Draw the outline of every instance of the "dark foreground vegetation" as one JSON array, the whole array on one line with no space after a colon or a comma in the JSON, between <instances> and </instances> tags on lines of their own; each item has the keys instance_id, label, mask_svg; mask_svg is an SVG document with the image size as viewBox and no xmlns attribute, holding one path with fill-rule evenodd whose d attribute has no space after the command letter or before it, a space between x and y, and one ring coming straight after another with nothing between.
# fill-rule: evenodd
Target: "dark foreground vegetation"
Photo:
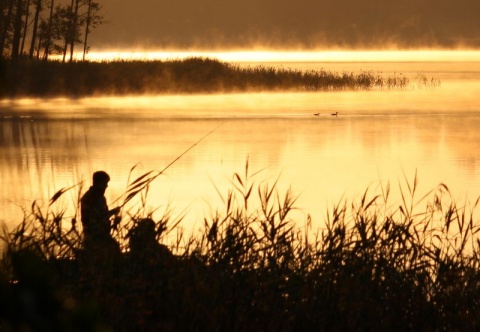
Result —
<instances>
[{"instance_id":1,"label":"dark foreground vegetation","mask_svg":"<svg viewBox=\"0 0 480 332\"><path fill-rule=\"evenodd\" d=\"M143 61L77 62L65 63L54 61L44 61L26 60L15 63L5 62L0 70L0 97L44 97L67 96L77 97L97 95L148 94L241 92L250 91L278 91L282 90L295 91L316 91L354 89L402 89L410 86L410 79L400 74L385 78L372 72L350 73L333 73L325 70L307 71L258 66L254 67L243 67L206 58L190 58L183 60L161 61ZM437 84L435 80L422 76L419 82L423 85Z\"/></svg>"},{"instance_id":2,"label":"dark foreground vegetation","mask_svg":"<svg viewBox=\"0 0 480 332\"><path fill-rule=\"evenodd\" d=\"M7 248L1 262L0 301L0 327L5 331L269 331L473 331L480 328L480 284L478 223L473 216L477 206L462 206L452 201L444 184L421 198L416 192L417 178L400 186L403 200L390 204L388 185L379 189L377 194L366 193L350 203L343 201L326 213L325 227L315 231L309 222L289 218L296 199L288 190L284 195L277 192L275 183L257 184L249 174L247 165L245 175L233 174L232 187L223 198L226 205L205 218L204 230L187 238L177 227L179 220L167 213L155 222L154 243L140 241L132 235L132 228L148 218L142 207L125 211L119 227L112 232L125 251L121 258L100 261L96 254L83 252L81 245L81 231L73 220L65 218L62 212L55 212L54 203L66 190L59 191L44 210L34 202L20 227L4 236ZM150 173L131 183L125 195L129 200L148 189ZM167 249L159 243L176 233ZM152 245L162 249L155 254Z\"/></svg>"}]
</instances>

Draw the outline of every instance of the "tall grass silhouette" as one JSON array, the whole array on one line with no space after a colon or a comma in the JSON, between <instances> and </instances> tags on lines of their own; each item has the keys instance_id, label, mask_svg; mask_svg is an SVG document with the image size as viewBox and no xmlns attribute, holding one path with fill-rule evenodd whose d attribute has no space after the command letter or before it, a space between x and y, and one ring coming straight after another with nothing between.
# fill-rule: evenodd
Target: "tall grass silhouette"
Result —
<instances>
[{"instance_id":1,"label":"tall grass silhouette","mask_svg":"<svg viewBox=\"0 0 480 332\"><path fill-rule=\"evenodd\" d=\"M0 97L13 97L36 96L42 97L140 94L205 93L263 91L319 91L389 89L401 89L412 88L415 81L419 88L425 86L434 87L439 85L439 81L419 73L413 81L401 73L387 76L372 71L336 73L322 69L305 71L265 66L244 67L208 58L193 57L182 60L154 61L143 61L75 62L66 64L53 61L24 61L11 66L6 66L5 75L6 88L0 90Z\"/></svg>"},{"instance_id":2,"label":"tall grass silhouette","mask_svg":"<svg viewBox=\"0 0 480 332\"><path fill-rule=\"evenodd\" d=\"M476 330L480 323L478 314L480 293L478 200L472 204L454 201L446 184L441 184L426 194L418 194L418 177L399 181L400 200L392 202L390 185L386 184L377 189L367 188L362 195L351 200L343 199L325 212L324 226L314 230L311 220L295 220L291 218L297 197L289 190L281 194L278 189L278 179L271 183L257 180L259 172L252 172L247 159L244 172L233 174L230 188L216 188L225 206L213 208L211 214L205 217L202 229L188 237L179 230L175 239L167 244L174 254L173 259L143 266L129 259L129 247L126 235L139 219L153 216L142 210L142 197L148 193L148 180L153 173L146 173L129 182L125 196L138 201L137 208L124 209L120 231L113 232L118 241L124 243L125 257L108 272L104 282L95 282L83 276L81 264L74 265L72 274L61 273L65 265L55 265L61 276L58 287L78 301L88 299L98 304L101 322L115 330L253 330L276 331L319 330ZM64 261L76 262L75 252L81 250L81 232L72 230L71 225L63 220L62 214L42 212L34 202L32 212L15 231L4 235L8 250L2 262L4 273L18 287L24 284L11 257L28 249L36 252L48 263ZM158 242L165 242L165 232L175 232L181 220L167 214L155 221Z\"/></svg>"}]
</instances>

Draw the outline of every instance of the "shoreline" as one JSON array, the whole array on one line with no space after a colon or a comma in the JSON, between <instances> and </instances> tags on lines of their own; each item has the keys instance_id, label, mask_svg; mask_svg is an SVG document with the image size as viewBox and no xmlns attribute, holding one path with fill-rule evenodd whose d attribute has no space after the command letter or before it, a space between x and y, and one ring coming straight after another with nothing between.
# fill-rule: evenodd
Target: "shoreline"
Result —
<instances>
[{"instance_id":1,"label":"shoreline","mask_svg":"<svg viewBox=\"0 0 480 332\"><path fill-rule=\"evenodd\" d=\"M345 72L341 73L324 70L310 70L306 71L265 66L244 67L210 58L193 57L180 60L127 61L123 60L107 62L79 62L63 63L56 61L20 61L16 63L2 62L0 70L0 98L49 98L64 97L75 98L104 95L113 96L135 94L184 94L237 93L257 91L280 92L278 91L295 92L389 89L403 89L411 85L411 79L401 74L390 75L386 77L369 71L354 73ZM432 83L435 79L427 80Z\"/></svg>"}]
</instances>

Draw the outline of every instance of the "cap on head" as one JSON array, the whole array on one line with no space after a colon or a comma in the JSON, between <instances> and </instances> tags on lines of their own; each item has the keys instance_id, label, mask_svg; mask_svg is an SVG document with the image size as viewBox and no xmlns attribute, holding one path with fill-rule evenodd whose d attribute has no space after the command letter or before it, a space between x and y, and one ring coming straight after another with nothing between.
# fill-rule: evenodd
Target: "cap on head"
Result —
<instances>
[{"instance_id":1,"label":"cap on head","mask_svg":"<svg viewBox=\"0 0 480 332\"><path fill-rule=\"evenodd\" d=\"M108 183L109 180L110 182L110 177L106 172L102 171L98 171L94 173L93 174L93 185L95 186Z\"/></svg>"}]
</instances>

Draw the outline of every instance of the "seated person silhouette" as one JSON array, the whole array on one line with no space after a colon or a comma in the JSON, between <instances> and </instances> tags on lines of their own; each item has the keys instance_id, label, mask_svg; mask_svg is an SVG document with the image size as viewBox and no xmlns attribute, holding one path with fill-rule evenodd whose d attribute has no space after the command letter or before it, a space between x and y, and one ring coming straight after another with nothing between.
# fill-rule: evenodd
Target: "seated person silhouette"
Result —
<instances>
[{"instance_id":1,"label":"seated person silhouette","mask_svg":"<svg viewBox=\"0 0 480 332\"><path fill-rule=\"evenodd\" d=\"M136 226L131 229L129 233L129 238L130 254L133 262L137 265L143 266L145 268L155 266L164 266L172 262L173 255L165 245L159 243L156 238L155 223L151 218L145 218L139 220Z\"/></svg>"},{"instance_id":2,"label":"seated person silhouette","mask_svg":"<svg viewBox=\"0 0 480 332\"><path fill-rule=\"evenodd\" d=\"M111 229L111 222L110 217L119 213L120 209L119 207L109 210L104 194L108 186L110 179L109 175L103 171L98 171L93 174L93 184L85 194L81 197L81 219L83 227L84 237L84 248L88 255L96 257L99 255L105 257L119 256L121 254L119 244L113 238L110 233Z\"/></svg>"}]
</instances>

